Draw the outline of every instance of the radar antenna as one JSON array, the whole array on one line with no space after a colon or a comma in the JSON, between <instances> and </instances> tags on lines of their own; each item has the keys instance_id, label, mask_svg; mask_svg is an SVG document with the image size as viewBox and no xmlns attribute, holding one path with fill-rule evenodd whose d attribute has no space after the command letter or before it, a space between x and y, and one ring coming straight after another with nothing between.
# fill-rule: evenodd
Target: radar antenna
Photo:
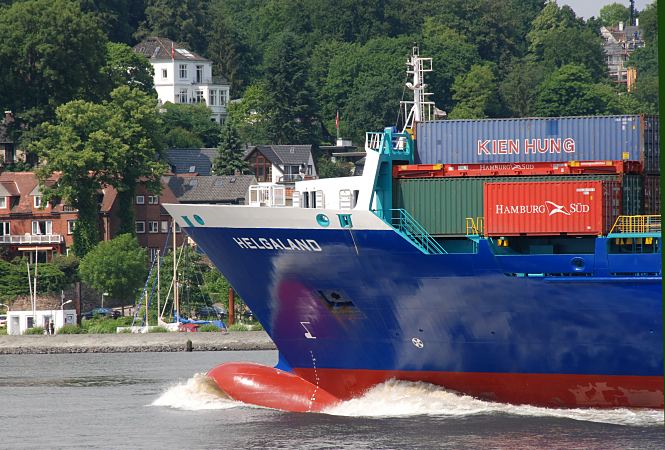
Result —
<instances>
[{"instance_id":1,"label":"radar antenna","mask_svg":"<svg viewBox=\"0 0 665 450\"><path fill-rule=\"evenodd\" d=\"M422 58L419 54L419 47L415 44L412 49L412 53L407 62L407 75L412 75L412 81L406 82L406 87L413 92L413 100L400 102L403 108L405 120L402 132L409 132L413 134L415 126L419 122L432 120L437 117L445 117L446 113L436 108L433 101L427 100L431 93L425 91L427 86L424 82L424 72L432 72L432 58Z\"/></svg>"}]
</instances>

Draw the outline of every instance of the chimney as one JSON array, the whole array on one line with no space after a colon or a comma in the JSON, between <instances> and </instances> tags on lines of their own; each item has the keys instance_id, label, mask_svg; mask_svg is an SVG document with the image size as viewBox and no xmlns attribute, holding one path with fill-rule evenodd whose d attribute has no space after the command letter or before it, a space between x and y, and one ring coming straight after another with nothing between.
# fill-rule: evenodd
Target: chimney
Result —
<instances>
[{"instance_id":1,"label":"chimney","mask_svg":"<svg viewBox=\"0 0 665 450\"><path fill-rule=\"evenodd\" d=\"M624 29L624 23L625 22L621 21L619 23L619 31L623 31Z\"/></svg>"},{"instance_id":2,"label":"chimney","mask_svg":"<svg viewBox=\"0 0 665 450\"><path fill-rule=\"evenodd\" d=\"M4 112L4 122L6 125L10 124L14 122L14 116L12 112L13 111L7 110L5 111Z\"/></svg>"}]
</instances>

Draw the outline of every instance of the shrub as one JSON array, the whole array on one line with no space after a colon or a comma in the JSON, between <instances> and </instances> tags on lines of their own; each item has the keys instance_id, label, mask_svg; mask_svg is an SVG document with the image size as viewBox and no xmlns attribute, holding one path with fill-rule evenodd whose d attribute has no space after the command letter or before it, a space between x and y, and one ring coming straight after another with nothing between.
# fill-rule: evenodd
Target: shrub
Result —
<instances>
[{"instance_id":1,"label":"shrub","mask_svg":"<svg viewBox=\"0 0 665 450\"><path fill-rule=\"evenodd\" d=\"M165 328L166 327L161 326L156 326L148 329L148 332L151 333L165 333L169 331Z\"/></svg>"},{"instance_id":2,"label":"shrub","mask_svg":"<svg viewBox=\"0 0 665 450\"><path fill-rule=\"evenodd\" d=\"M0 335L7 335L7 329L6 327L2 327L1 329L0 327Z\"/></svg>"},{"instance_id":3,"label":"shrub","mask_svg":"<svg viewBox=\"0 0 665 450\"><path fill-rule=\"evenodd\" d=\"M85 331L75 324L66 324L58 330L57 329L57 334L81 334L85 332Z\"/></svg>"},{"instance_id":4,"label":"shrub","mask_svg":"<svg viewBox=\"0 0 665 450\"><path fill-rule=\"evenodd\" d=\"M45 331L43 327L32 327L34 328L29 328L25 330L23 334L26 335L40 335L44 334L44 330Z\"/></svg>"},{"instance_id":5,"label":"shrub","mask_svg":"<svg viewBox=\"0 0 665 450\"><path fill-rule=\"evenodd\" d=\"M203 324L205 325L201 325L198 329L199 332L218 332L223 330L219 328L219 327L213 324Z\"/></svg>"}]
</instances>

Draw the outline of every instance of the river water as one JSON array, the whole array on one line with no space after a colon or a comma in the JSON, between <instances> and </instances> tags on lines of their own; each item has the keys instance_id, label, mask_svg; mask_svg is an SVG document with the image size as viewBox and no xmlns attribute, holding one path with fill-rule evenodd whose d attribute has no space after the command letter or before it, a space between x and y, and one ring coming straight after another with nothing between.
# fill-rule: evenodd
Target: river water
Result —
<instances>
[{"instance_id":1,"label":"river water","mask_svg":"<svg viewBox=\"0 0 665 450\"><path fill-rule=\"evenodd\" d=\"M600 410L559 410L489 403L454 394L433 386L419 383L389 382L377 387L361 398L346 402L325 413L296 414L247 406L220 397L202 374L223 361L250 361L274 366L277 354L273 351L246 352L140 353L29 355L0 355L0 449L38 448L133 449L231 449L254 448L316 449L324 448L365 449L535 449L546 448L569 449L665 449L662 411Z\"/></svg>"}]
</instances>

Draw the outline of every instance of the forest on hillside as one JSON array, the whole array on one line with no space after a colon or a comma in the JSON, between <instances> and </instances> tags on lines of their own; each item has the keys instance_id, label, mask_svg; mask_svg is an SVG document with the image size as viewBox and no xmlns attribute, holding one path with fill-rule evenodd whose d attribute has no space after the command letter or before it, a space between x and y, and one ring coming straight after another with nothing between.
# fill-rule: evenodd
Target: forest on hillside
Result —
<instances>
[{"instance_id":1,"label":"forest on hillside","mask_svg":"<svg viewBox=\"0 0 665 450\"><path fill-rule=\"evenodd\" d=\"M229 122L243 143L329 143L339 111L341 135L362 143L364 132L399 123L399 101L410 94L405 89L405 60L416 42L423 56L432 57L434 70L427 81L437 107L447 112L449 118L464 118L657 113L657 27L655 2L638 12L617 4L603 8L599 18L579 19L570 7L543 0L275 0L0 0L0 86L0 108L13 111L18 120L12 131L20 147L39 137L39 124L55 120L57 107L73 101L96 103L112 102L111 93L123 84L153 94L150 65L133 54L130 48L146 36L165 36L214 61L214 74L224 76L232 85L232 99L243 99L230 105ZM631 15L638 17L647 45L633 54L629 63L637 68L637 89L629 93L608 78L599 27L629 20ZM218 145L219 130L175 109L163 117L165 145Z\"/></svg>"}]
</instances>

